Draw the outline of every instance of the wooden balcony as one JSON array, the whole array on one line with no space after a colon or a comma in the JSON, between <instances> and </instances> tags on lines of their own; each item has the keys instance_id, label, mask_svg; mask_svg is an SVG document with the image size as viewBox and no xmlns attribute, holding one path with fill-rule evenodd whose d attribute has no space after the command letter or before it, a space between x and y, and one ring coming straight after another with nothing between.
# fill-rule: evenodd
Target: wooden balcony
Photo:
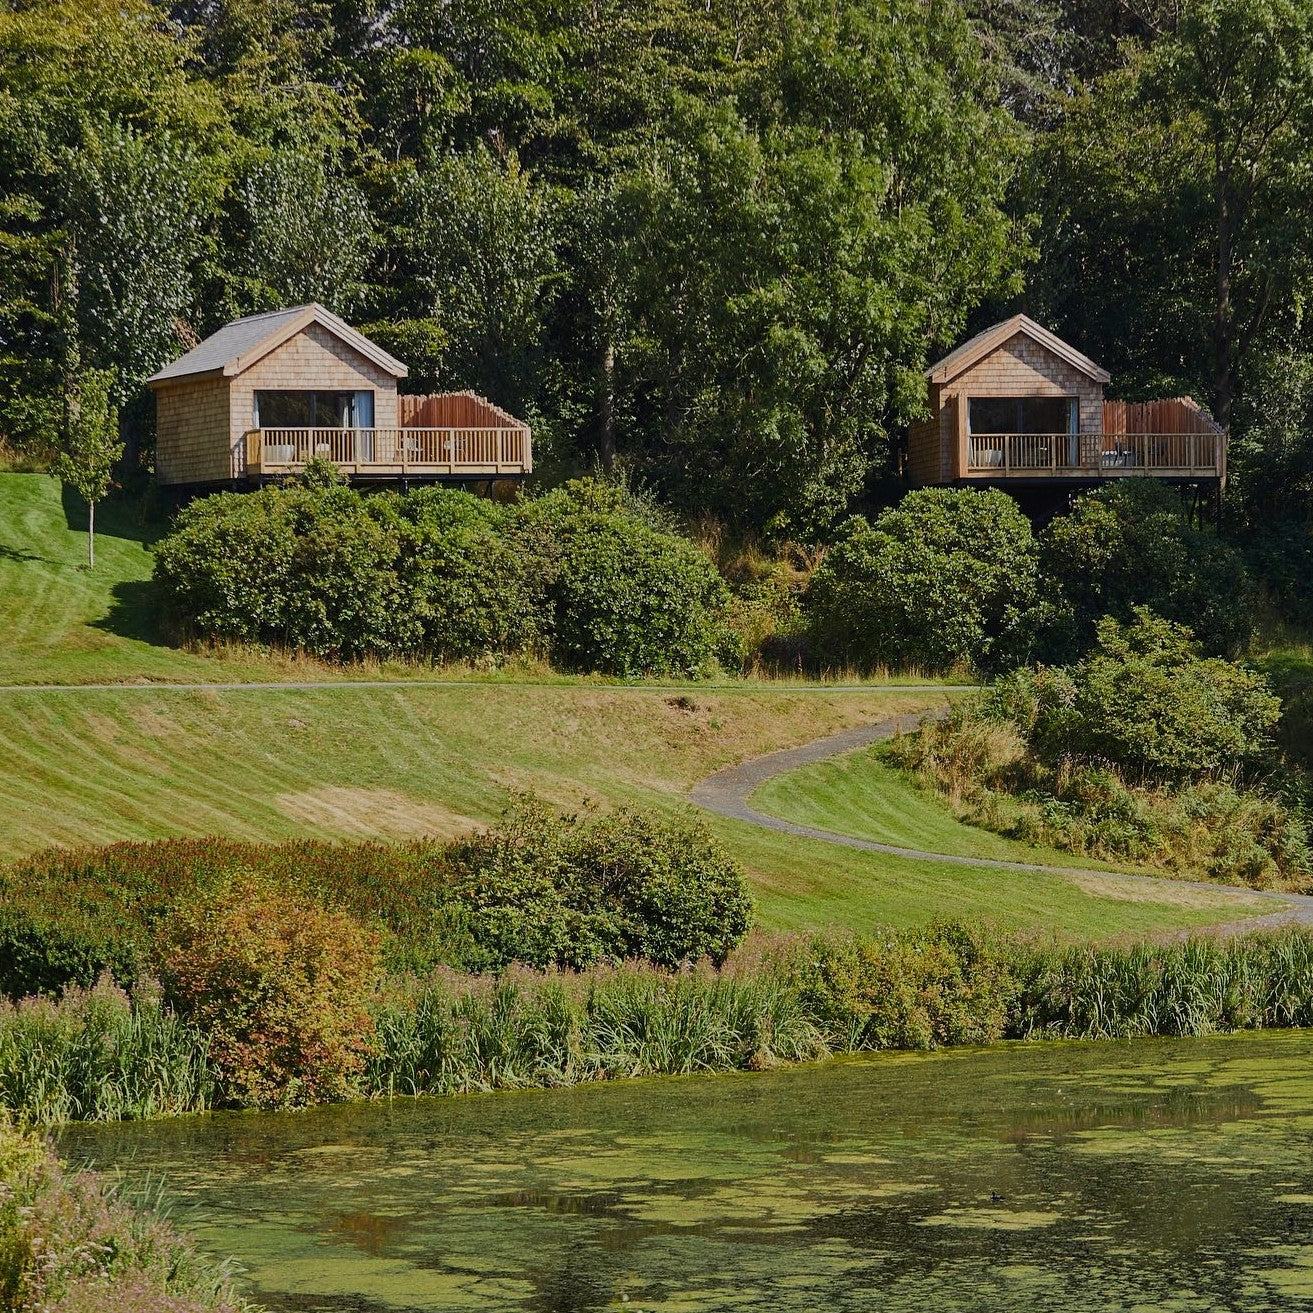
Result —
<instances>
[{"instance_id":1,"label":"wooden balcony","mask_svg":"<svg viewBox=\"0 0 1313 1313\"><path fill-rule=\"evenodd\" d=\"M1187 481L1220 480L1225 476L1225 446L1222 434L1210 432L1147 433L967 434L964 478L975 480L1101 480L1140 476Z\"/></svg>"},{"instance_id":2,"label":"wooden balcony","mask_svg":"<svg viewBox=\"0 0 1313 1313\"><path fill-rule=\"evenodd\" d=\"M258 428L245 434L245 460L247 476L254 479L283 477L300 473L311 459L326 459L350 477L386 479L431 478L491 478L524 476L532 471L531 435L527 426L471 427L467 426L386 428Z\"/></svg>"}]
</instances>

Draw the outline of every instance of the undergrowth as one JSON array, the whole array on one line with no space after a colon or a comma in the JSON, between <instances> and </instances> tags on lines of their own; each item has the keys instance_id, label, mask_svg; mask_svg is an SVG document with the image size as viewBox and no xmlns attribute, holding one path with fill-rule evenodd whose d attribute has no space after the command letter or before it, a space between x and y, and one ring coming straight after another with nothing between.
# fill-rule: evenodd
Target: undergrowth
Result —
<instances>
[{"instance_id":1,"label":"undergrowth","mask_svg":"<svg viewBox=\"0 0 1313 1313\"><path fill-rule=\"evenodd\" d=\"M361 999L371 1015L364 1060L333 1087L317 1086L288 1071L301 1098L360 1098L565 1085L625 1077L760 1069L837 1054L1026 1040L1199 1035L1256 1028L1313 1025L1313 931L1304 928L1166 943L1075 947L1038 943L950 921L909 932L788 938L755 937L718 968L706 963L673 972L636 962L575 972L516 967L494 975L463 975L446 970L384 977ZM128 1001L104 983L99 994L118 1017L140 1016L142 1029L169 1035L169 1044L123 1043L108 1062L105 1025L83 991L69 990L61 1000L28 1001L0 1013L0 1047L7 1075L0 1097L16 1117L43 1124L80 1116L131 1117L250 1102L250 1087L207 1060L205 1035L168 1017L148 988ZM40 1081L13 1073L39 1069Z\"/></svg>"},{"instance_id":2,"label":"undergrowth","mask_svg":"<svg viewBox=\"0 0 1313 1313\"><path fill-rule=\"evenodd\" d=\"M0 1115L0 1308L7 1313L256 1313L253 1308L234 1294L227 1269L206 1258L148 1202L125 1199L108 1179L89 1171L75 1171L60 1163L51 1149L33 1134L16 1129Z\"/></svg>"}]
</instances>

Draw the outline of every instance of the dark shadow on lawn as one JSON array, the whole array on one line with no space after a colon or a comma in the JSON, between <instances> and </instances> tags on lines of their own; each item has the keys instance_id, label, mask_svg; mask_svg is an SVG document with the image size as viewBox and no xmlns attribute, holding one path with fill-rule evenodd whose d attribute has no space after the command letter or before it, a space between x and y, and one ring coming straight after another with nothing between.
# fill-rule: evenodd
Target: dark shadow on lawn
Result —
<instances>
[{"instance_id":1,"label":"dark shadow on lawn","mask_svg":"<svg viewBox=\"0 0 1313 1313\"><path fill-rule=\"evenodd\" d=\"M114 490L96 506L96 537L110 537L139 543L148 548L168 531L168 514L153 486L141 491ZM87 532L89 516L86 502L73 488L66 484L61 486L61 503L68 530L80 533Z\"/></svg>"},{"instance_id":2,"label":"dark shadow on lawn","mask_svg":"<svg viewBox=\"0 0 1313 1313\"><path fill-rule=\"evenodd\" d=\"M92 627L109 633L162 647L176 647L169 637L159 609L153 583L149 580L120 582L112 586L110 607L105 616L92 622Z\"/></svg>"},{"instance_id":3,"label":"dark shadow on lawn","mask_svg":"<svg viewBox=\"0 0 1313 1313\"><path fill-rule=\"evenodd\" d=\"M6 545L0 543L0 560L8 560L18 562L38 562L48 564L57 564L61 563L31 552Z\"/></svg>"}]
</instances>

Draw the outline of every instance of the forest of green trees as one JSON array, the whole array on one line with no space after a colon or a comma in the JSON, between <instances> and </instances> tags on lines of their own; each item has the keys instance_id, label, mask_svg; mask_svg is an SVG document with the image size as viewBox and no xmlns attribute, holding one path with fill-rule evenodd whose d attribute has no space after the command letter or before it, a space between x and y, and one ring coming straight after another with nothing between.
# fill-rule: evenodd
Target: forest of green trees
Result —
<instances>
[{"instance_id":1,"label":"forest of green trees","mask_svg":"<svg viewBox=\"0 0 1313 1313\"><path fill-rule=\"evenodd\" d=\"M563 472L618 461L682 511L801 541L821 541L851 511L889 498L901 430L925 403L921 370L967 331L1022 308L1106 365L1124 396L1194 394L1232 431L1233 525L1305 525L1313 507L1313 339L1304 312L1313 263L1313 0L967 0L617 0L0 0L0 440L20 451L52 447L84 373L108 371L131 458L149 460L152 408L143 378L234 315L318 298L410 363L413 389L473 387L533 422L540 463Z\"/></svg>"}]
</instances>

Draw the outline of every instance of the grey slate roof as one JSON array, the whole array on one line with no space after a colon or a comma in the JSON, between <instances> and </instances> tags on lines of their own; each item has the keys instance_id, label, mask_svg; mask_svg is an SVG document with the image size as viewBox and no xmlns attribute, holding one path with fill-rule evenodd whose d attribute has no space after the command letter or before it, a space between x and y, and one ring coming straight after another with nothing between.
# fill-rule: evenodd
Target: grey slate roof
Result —
<instances>
[{"instance_id":1,"label":"grey slate roof","mask_svg":"<svg viewBox=\"0 0 1313 1313\"><path fill-rule=\"evenodd\" d=\"M185 354L159 370L146 381L151 384L211 373L235 374L252 364L301 326L317 322L399 379L407 374L407 367L317 302L305 305L240 318L225 325Z\"/></svg>"}]
</instances>

